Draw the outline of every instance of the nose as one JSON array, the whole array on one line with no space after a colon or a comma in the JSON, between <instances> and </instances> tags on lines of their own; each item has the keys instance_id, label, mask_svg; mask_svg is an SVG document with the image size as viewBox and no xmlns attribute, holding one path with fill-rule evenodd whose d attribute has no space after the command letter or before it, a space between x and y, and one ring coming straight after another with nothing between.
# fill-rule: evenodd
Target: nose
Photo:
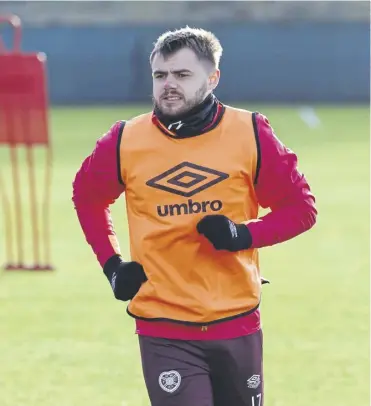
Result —
<instances>
[{"instance_id":1,"label":"nose","mask_svg":"<svg viewBox=\"0 0 371 406\"><path fill-rule=\"evenodd\" d=\"M171 79L167 79L164 84L164 88L167 90L171 89L175 89L177 88L177 84L172 80Z\"/></svg>"}]
</instances>

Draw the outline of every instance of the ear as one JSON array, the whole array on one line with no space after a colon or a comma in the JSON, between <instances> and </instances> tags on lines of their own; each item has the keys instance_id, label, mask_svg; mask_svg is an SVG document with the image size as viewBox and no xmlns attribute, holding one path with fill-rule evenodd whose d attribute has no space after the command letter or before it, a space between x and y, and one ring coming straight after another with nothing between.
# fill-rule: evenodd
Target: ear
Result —
<instances>
[{"instance_id":1,"label":"ear","mask_svg":"<svg viewBox=\"0 0 371 406\"><path fill-rule=\"evenodd\" d=\"M214 90L218 85L220 78L220 71L221 70L217 69L215 71L210 74L209 79L209 86L211 90Z\"/></svg>"}]
</instances>

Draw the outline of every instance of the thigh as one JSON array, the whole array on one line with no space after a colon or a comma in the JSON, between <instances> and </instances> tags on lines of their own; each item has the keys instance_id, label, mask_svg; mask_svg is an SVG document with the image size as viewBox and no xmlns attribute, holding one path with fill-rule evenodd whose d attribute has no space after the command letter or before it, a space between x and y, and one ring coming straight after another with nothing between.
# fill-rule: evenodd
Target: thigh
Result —
<instances>
[{"instance_id":1,"label":"thigh","mask_svg":"<svg viewBox=\"0 0 371 406\"><path fill-rule=\"evenodd\" d=\"M213 406L213 397L208 366L205 361L203 351L198 346L196 342L192 342L177 340L139 336L139 340L144 378L151 403L151 406Z\"/></svg>"},{"instance_id":2,"label":"thigh","mask_svg":"<svg viewBox=\"0 0 371 406\"><path fill-rule=\"evenodd\" d=\"M211 373L211 378L213 387L215 406L263 406L263 374L262 351L262 331L250 335L231 340L224 340L218 343L218 347L215 347L210 359Z\"/></svg>"}]
</instances>

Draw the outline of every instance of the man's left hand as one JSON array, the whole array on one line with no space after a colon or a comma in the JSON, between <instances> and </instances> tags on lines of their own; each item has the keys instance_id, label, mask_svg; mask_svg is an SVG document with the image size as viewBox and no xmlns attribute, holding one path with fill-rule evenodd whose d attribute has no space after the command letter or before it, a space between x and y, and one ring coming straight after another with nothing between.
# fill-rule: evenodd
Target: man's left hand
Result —
<instances>
[{"instance_id":1,"label":"man's left hand","mask_svg":"<svg viewBox=\"0 0 371 406\"><path fill-rule=\"evenodd\" d=\"M252 243L252 238L250 232L245 224L237 224L224 215L207 215L201 219L197 225L197 231L209 240L216 250L225 250L234 252L246 249L249 249Z\"/></svg>"}]
</instances>

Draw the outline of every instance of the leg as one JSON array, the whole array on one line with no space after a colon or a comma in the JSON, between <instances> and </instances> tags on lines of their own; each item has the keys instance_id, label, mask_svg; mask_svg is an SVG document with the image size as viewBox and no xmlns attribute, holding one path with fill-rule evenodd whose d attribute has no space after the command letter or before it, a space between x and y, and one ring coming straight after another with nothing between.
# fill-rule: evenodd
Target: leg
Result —
<instances>
[{"instance_id":1,"label":"leg","mask_svg":"<svg viewBox=\"0 0 371 406\"><path fill-rule=\"evenodd\" d=\"M205 361L203 352L195 341L168 340L168 339L139 336L139 340L144 377L151 404L151 406L213 406L213 398L211 384L209 376L209 369Z\"/></svg>"},{"instance_id":2,"label":"leg","mask_svg":"<svg viewBox=\"0 0 371 406\"><path fill-rule=\"evenodd\" d=\"M262 332L260 331L250 335L231 340L218 341L210 353L210 359L209 364L211 368L211 377L215 402L215 406L263 406L264 401L263 384L262 349Z\"/></svg>"}]
</instances>

